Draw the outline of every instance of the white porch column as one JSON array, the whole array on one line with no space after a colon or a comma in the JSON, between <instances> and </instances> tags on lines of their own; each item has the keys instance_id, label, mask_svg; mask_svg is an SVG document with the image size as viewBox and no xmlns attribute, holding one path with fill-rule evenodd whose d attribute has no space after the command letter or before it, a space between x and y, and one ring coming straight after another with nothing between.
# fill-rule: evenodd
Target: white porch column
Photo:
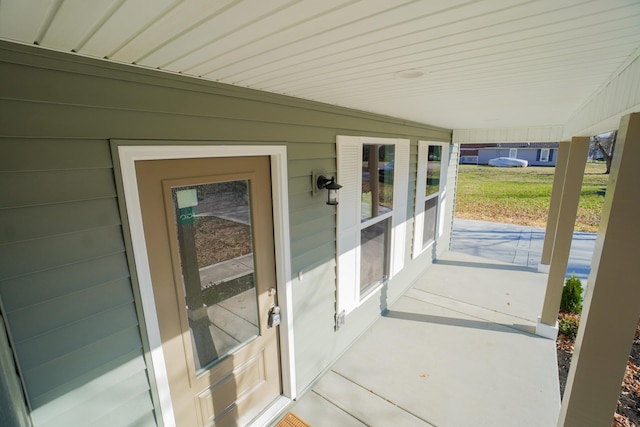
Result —
<instances>
[{"instance_id":1,"label":"white porch column","mask_svg":"<svg viewBox=\"0 0 640 427\"><path fill-rule=\"evenodd\" d=\"M640 313L640 282L638 276L638 246L640 242L640 146L640 113L634 113L621 119L611 171L607 188L600 227L598 233L577 340L564 395L558 426L562 427L611 426L627 360Z\"/></svg>"},{"instance_id":2,"label":"white porch column","mask_svg":"<svg viewBox=\"0 0 640 427\"><path fill-rule=\"evenodd\" d=\"M557 333L556 324L566 272L577 211L589 146L589 137L574 137L570 144L566 170L562 191L561 200L551 257L550 267L543 308L536 332L539 335L554 339Z\"/></svg>"},{"instance_id":3,"label":"white porch column","mask_svg":"<svg viewBox=\"0 0 640 427\"><path fill-rule=\"evenodd\" d=\"M556 232L562 198L562 193L565 183L565 179L567 168L567 163L569 156L570 141L563 141L559 143L559 147L557 155L551 196L542 252L541 259L538 267L538 271L548 273L556 237Z\"/></svg>"}]
</instances>

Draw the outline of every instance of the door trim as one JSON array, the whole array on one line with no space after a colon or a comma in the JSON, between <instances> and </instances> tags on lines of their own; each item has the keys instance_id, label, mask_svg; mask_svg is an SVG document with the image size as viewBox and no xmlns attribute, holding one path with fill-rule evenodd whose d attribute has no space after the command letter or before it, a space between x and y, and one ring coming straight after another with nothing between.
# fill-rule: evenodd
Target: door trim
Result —
<instances>
[{"instance_id":1,"label":"door trim","mask_svg":"<svg viewBox=\"0 0 640 427\"><path fill-rule=\"evenodd\" d=\"M160 408L164 426L175 426L175 421L169 389L169 384L155 305L142 220L135 167L135 161L216 157L270 156L271 168L275 253L278 300L281 309L281 320L279 340L283 396L292 400L296 398L296 390L291 267L288 199L287 148L283 145L149 145L137 145L142 141L130 140L112 140L117 149L124 196L142 307ZM175 141L154 141L155 144L177 143Z\"/></svg>"}]
</instances>

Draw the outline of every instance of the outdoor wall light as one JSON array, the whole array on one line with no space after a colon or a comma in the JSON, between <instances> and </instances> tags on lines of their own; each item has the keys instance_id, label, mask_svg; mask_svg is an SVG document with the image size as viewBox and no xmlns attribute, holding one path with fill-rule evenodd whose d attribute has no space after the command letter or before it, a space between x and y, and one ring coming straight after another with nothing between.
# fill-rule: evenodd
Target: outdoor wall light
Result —
<instances>
[{"instance_id":1,"label":"outdoor wall light","mask_svg":"<svg viewBox=\"0 0 640 427\"><path fill-rule=\"evenodd\" d=\"M336 183L334 176L329 179L323 175L319 175L317 179L317 187L320 189L326 189L328 192L326 205L338 205L338 190L343 187Z\"/></svg>"}]
</instances>

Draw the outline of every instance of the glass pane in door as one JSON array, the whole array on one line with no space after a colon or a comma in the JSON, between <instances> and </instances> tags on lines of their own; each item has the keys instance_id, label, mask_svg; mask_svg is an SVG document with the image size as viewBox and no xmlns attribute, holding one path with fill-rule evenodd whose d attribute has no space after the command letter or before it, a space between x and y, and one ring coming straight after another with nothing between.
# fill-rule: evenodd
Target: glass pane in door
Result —
<instances>
[{"instance_id":1,"label":"glass pane in door","mask_svg":"<svg viewBox=\"0 0 640 427\"><path fill-rule=\"evenodd\" d=\"M360 265L360 295L362 299L379 284L384 283L388 280L389 254L389 246L391 223L391 218L386 218L361 230Z\"/></svg>"},{"instance_id":2,"label":"glass pane in door","mask_svg":"<svg viewBox=\"0 0 640 427\"><path fill-rule=\"evenodd\" d=\"M436 236L437 217L437 213L438 203L439 197L437 196L432 198L425 201L424 210L423 235L423 248L425 247L435 240Z\"/></svg>"},{"instance_id":3,"label":"glass pane in door","mask_svg":"<svg viewBox=\"0 0 640 427\"><path fill-rule=\"evenodd\" d=\"M249 186L249 180L236 181L172 188L172 196L175 212L177 236L185 295L185 307L191 333L196 369L200 371L209 367L259 335L258 307L255 284Z\"/></svg>"}]
</instances>

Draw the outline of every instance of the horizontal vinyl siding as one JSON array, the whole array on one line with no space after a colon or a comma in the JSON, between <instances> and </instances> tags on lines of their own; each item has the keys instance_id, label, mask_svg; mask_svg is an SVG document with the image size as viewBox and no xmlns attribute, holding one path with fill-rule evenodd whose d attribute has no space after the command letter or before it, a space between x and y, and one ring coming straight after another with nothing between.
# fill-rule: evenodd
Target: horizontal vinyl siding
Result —
<instances>
[{"instance_id":1,"label":"horizontal vinyl siding","mask_svg":"<svg viewBox=\"0 0 640 427\"><path fill-rule=\"evenodd\" d=\"M154 420L131 284L128 271L108 141L22 138L0 138L0 225L0 293L34 420L38 426L87 426L87 418L67 416L77 404L69 402L70 395L90 405L90 393L78 393L77 389L99 379L104 397L122 395L121 406L130 402L130 387L135 387L139 396L137 408L145 408L138 418ZM113 374L118 369L113 360L125 365L136 358L140 361L128 376L138 378L135 382L123 381ZM110 418L109 414L94 408L88 415ZM99 398L93 405L105 406Z\"/></svg>"},{"instance_id":2,"label":"horizontal vinyl siding","mask_svg":"<svg viewBox=\"0 0 640 427\"><path fill-rule=\"evenodd\" d=\"M12 243L0 247L0 257L7 264L0 275L0 280L6 279L56 267L83 261L87 259L105 256L124 251L124 246L120 226L100 228L38 239ZM74 214L70 210L69 215Z\"/></svg>"},{"instance_id":3,"label":"horizontal vinyl siding","mask_svg":"<svg viewBox=\"0 0 640 427\"><path fill-rule=\"evenodd\" d=\"M478 153L478 164L482 164L487 165L489 160L500 157L509 157L509 148L505 149L480 149Z\"/></svg>"},{"instance_id":4,"label":"horizontal vinyl siding","mask_svg":"<svg viewBox=\"0 0 640 427\"><path fill-rule=\"evenodd\" d=\"M328 177L336 175L336 157L335 142L330 140L325 142L289 144L288 149L288 164L291 234L292 271L296 274L318 264L324 263L332 260L335 253L335 232L331 232L335 227L335 208L326 204L327 190L320 190L313 196L313 185L311 178L312 171L324 170ZM310 252L320 250L325 247L324 259L315 255L312 260L306 255Z\"/></svg>"},{"instance_id":5,"label":"horizontal vinyl siding","mask_svg":"<svg viewBox=\"0 0 640 427\"><path fill-rule=\"evenodd\" d=\"M63 134L67 137L82 138L87 136L128 139L165 139L294 141L301 142L335 141L335 133L395 137L407 135L421 135L450 141L451 131L421 124L288 97L186 78L115 64L97 64L92 59L74 57L67 63L68 55L46 52L51 58L44 59L27 53L31 48L0 41L0 49L5 60L0 72L4 96L0 97L0 128L9 133L46 137ZM52 57L65 58L57 61Z\"/></svg>"},{"instance_id":6,"label":"horizontal vinyl siding","mask_svg":"<svg viewBox=\"0 0 640 427\"><path fill-rule=\"evenodd\" d=\"M81 231L120 225L118 207L114 196L108 198L26 207L0 210L0 224L4 225L0 233L0 244L5 244L38 239L48 236L56 236ZM46 217L46 221L41 220Z\"/></svg>"},{"instance_id":7,"label":"horizontal vinyl siding","mask_svg":"<svg viewBox=\"0 0 640 427\"><path fill-rule=\"evenodd\" d=\"M522 157L529 162L529 166L555 166L555 162L557 154L557 149L550 149L549 156L549 161L541 161L540 158L541 153L541 149L532 149L530 150L526 150L526 157Z\"/></svg>"},{"instance_id":8,"label":"horizontal vinyl siding","mask_svg":"<svg viewBox=\"0 0 640 427\"><path fill-rule=\"evenodd\" d=\"M330 361L332 356L332 347L325 345L332 340L335 308L335 248L336 208L326 204L327 190L318 190L315 196L312 195L313 184L311 177L312 171L324 170L328 177L336 175L336 157L335 136L325 142L289 144L288 153L290 213L291 226L290 230L291 238L292 273L295 278L293 290L294 310L294 329L296 344L296 354L298 383L309 384L318 373L318 361L322 361L322 366Z\"/></svg>"},{"instance_id":9,"label":"horizontal vinyl siding","mask_svg":"<svg viewBox=\"0 0 640 427\"><path fill-rule=\"evenodd\" d=\"M336 135L347 135L410 139L412 143L407 219L412 219L418 139L450 141L450 130L307 101L140 69L0 42L0 129L7 136L4 147L14 152L26 142L31 145L9 158L0 156L4 179L0 196L0 218L14 224L0 230L0 254L12 260L0 273L0 293L11 306L20 357L24 362L22 373L30 389L38 426L70 426L84 414L96 413L91 425L128 426L153 425L149 385L140 380L145 368L139 336L131 308L133 297L127 286L129 277L108 143L108 139L139 140L141 144L181 144L275 144L287 146L290 234L297 388L303 391L381 313L378 306L351 316L348 327L335 331L336 273L336 207L326 205L326 190L312 197L311 171L324 170L329 177L336 174ZM62 338L57 346L37 356L36 347L46 344L49 333ZM23 322L38 311L50 311L50 322ZM101 329L85 340L84 322ZM65 331L79 331L83 338L65 340ZM130 386L123 372L138 379ZM32 221L36 224L30 231L21 229ZM417 271L424 267L415 265L406 268ZM121 318L109 327L114 315ZM70 219L75 211L80 218Z\"/></svg>"},{"instance_id":10,"label":"horizontal vinyl siding","mask_svg":"<svg viewBox=\"0 0 640 427\"><path fill-rule=\"evenodd\" d=\"M527 161L529 165L536 164L537 160L539 149L518 149L518 158Z\"/></svg>"},{"instance_id":11,"label":"horizontal vinyl siding","mask_svg":"<svg viewBox=\"0 0 640 427\"><path fill-rule=\"evenodd\" d=\"M90 426L99 425L124 426L152 426L156 425L148 389L144 359L138 355L138 350L103 363L98 369L86 375L80 376L76 382L60 388L56 393L57 397L54 404L45 404L35 411L33 416L36 426L52 427L72 425L87 425L89 419ZM136 406L130 409L131 413L118 413L135 400ZM144 401L140 400L139 396L144 396Z\"/></svg>"},{"instance_id":12,"label":"horizontal vinyl siding","mask_svg":"<svg viewBox=\"0 0 640 427\"><path fill-rule=\"evenodd\" d=\"M112 171L98 169L96 170L50 171L16 172L5 172L0 177L0 208L30 206L71 201L88 200L115 196L115 190Z\"/></svg>"},{"instance_id":13,"label":"horizontal vinyl siding","mask_svg":"<svg viewBox=\"0 0 640 427\"><path fill-rule=\"evenodd\" d=\"M143 372L135 372L120 383L120 394L115 396L112 389L97 390L95 395L84 401L82 405L69 412L60 414L53 418L51 422L43 425L54 425L61 423L56 418L70 424L77 425L86 425L87 420L91 420L91 427L102 426L123 425L128 424L137 426L156 426L153 416L149 416L150 408L148 393L145 389L146 377ZM104 401L109 401L109 410L105 411Z\"/></svg>"},{"instance_id":14,"label":"horizontal vinyl siding","mask_svg":"<svg viewBox=\"0 0 640 427\"><path fill-rule=\"evenodd\" d=\"M541 162L539 159L541 149L518 149L518 158L528 161L528 166L551 166L554 164L553 161L545 162Z\"/></svg>"}]
</instances>

